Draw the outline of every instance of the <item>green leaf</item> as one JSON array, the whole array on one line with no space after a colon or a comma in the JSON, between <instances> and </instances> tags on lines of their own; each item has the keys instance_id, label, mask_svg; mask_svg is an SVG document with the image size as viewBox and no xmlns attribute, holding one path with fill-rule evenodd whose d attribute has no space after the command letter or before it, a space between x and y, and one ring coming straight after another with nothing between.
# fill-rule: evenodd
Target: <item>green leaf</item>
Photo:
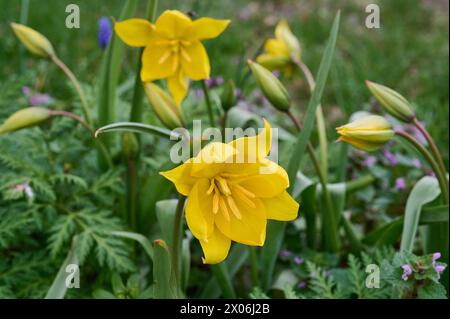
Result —
<instances>
[{"instance_id":1,"label":"green leaf","mask_svg":"<svg viewBox=\"0 0 450 319\"><path fill-rule=\"evenodd\" d=\"M166 138L173 140L178 140L182 138L182 136L180 133L163 128L151 125L141 123L131 122L119 122L108 125L104 126L96 130L95 135L96 139L100 135L104 133L117 132L121 132L125 131L144 134L144 133Z\"/></svg>"},{"instance_id":2,"label":"green leaf","mask_svg":"<svg viewBox=\"0 0 450 319\"><path fill-rule=\"evenodd\" d=\"M47 292L45 299L63 299L67 290L66 281L67 276L66 267L71 264L79 265L77 256L75 252L77 243L77 237L74 237L72 243L71 247L66 258L62 264L51 286Z\"/></svg>"},{"instance_id":3,"label":"green leaf","mask_svg":"<svg viewBox=\"0 0 450 319\"><path fill-rule=\"evenodd\" d=\"M435 282L431 280L427 280L426 284L419 289L418 291L418 295L419 299L447 299L447 293L445 288L442 284L438 283Z\"/></svg>"},{"instance_id":4,"label":"green leaf","mask_svg":"<svg viewBox=\"0 0 450 319\"><path fill-rule=\"evenodd\" d=\"M114 231L111 233L113 236L117 236L120 237L134 240L139 243L147 254L151 261L152 259L153 261L153 247L148 239L144 236L140 234L132 232L120 231Z\"/></svg>"},{"instance_id":5,"label":"green leaf","mask_svg":"<svg viewBox=\"0 0 450 319\"><path fill-rule=\"evenodd\" d=\"M312 132L315 120L315 115L317 107L319 106L332 62L339 28L340 16L340 10L335 17L328 41L320 64L319 70L316 77L317 81L311 97L309 101L303 123L303 128L297 137L297 141L293 150L287 169L290 182L290 187L291 191L295 187L296 179L296 175Z\"/></svg>"},{"instance_id":6,"label":"green leaf","mask_svg":"<svg viewBox=\"0 0 450 319\"><path fill-rule=\"evenodd\" d=\"M271 284L276 261L280 250L282 245L286 223L287 222L282 222L270 220L267 225L265 245L261 251L261 281L262 287L265 291L270 288Z\"/></svg>"},{"instance_id":7,"label":"green leaf","mask_svg":"<svg viewBox=\"0 0 450 319\"><path fill-rule=\"evenodd\" d=\"M156 202L156 212L158 223L161 229L162 235L162 239L166 242L169 247L172 247L173 236L175 215L176 213L176 208L178 203L178 199L171 199L169 200L164 200Z\"/></svg>"},{"instance_id":8,"label":"green leaf","mask_svg":"<svg viewBox=\"0 0 450 319\"><path fill-rule=\"evenodd\" d=\"M98 289L93 292L93 298L96 299L117 299L112 293L103 289Z\"/></svg>"},{"instance_id":9,"label":"green leaf","mask_svg":"<svg viewBox=\"0 0 450 319\"><path fill-rule=\"evenodd\" d=\"M172 277L171 264L170 256L168 248L166 244L163 240L154 240L154 266L153 270L154 286L154 298L159 299L170 299L177 298L177 289L175 285Z\"/></svg>"},{"instance_id":10,"label":"green leaf","mask_svg":"<svg viewBox=\"0 0 450 319\"><path fill-rule=\"evenodd\" d=\"M224 297L227 298L236 298L236 294L231 279L231 277L228 271L226 264L222 262L222 263L214 265L211 265L211 269L222 291Z\"/></svg>"},{"instance_id":11,"label":"green leaf","mask_svg":"<svg viewBox=\"0 0 450 319\"><path fill-rule=\"evenodd\" d=\"M429 176L425 176L416 183L409 196L406 204L403 229L400 250L410 252L412 251L415 237L420 218L420 213L423 205L432 201L438 197L441 192L437 179Z\"/></svg>"},{"instance_id":12,"label":"green leaf","mask_svg":"<svg viewBox=\"0 0 450 319\"><path fill-rule=\"evenodd\" d=\"M307 244L309 248L314 249L317 243L317 219L316 214L317 210L316 205L316 185L312 184L303 191L301 195L301 201L302 207L301 211L304 216L306 224L306 230Z\"/></svg>"}]
</instances>

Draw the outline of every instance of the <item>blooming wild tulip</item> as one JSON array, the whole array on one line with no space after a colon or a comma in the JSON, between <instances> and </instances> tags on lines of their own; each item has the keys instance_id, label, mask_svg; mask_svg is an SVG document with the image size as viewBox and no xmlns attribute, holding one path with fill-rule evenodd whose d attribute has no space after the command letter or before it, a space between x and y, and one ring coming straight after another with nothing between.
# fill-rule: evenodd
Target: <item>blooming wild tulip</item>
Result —
<instances>
[{"instance_id":1,"label":"blooming wild tulip","mask_svg":"<svg viewBox=\"0 0 450 319\"><path fill-rule=\"evenodd\" d=\"M394 136L394 131L390 123L383 117L376 115L369 115L343 126L336 128L337 131L340 136L338 140L347 142L357 148L371 152L380 148Z\"/></svg>"},{"instance_id":2,"label":"blooming wild tulip","mask_svg":"<svg viewBox=\"0 0 450 319\"><path fill-rule=\"evenodd\" d=\"M144 83L144 90L148 100L153 110L163 124L169 129L173 129L184 126L179 108L179 107L172 98L172 97L157 85L153 83Z\"/></svg>"},{"instance_id":3,"label":"blooming wild tulip","mask_svg":"<svg viewBox=\"0 0 450 319\"><path fill-rule=\"evenodd\" d=\"M187 224L193 235L200 241L204 254L203 262L209 264L219 263L226 258L232 241L251 246L262 246L265 241L267 219L286 221L293 220L297 217L299 205L286 191L289 185L289 179L284 169L266 158L270 150L271 136L271 128L269 122L265 121L265 127L260 134L252 137L245 137L234 140L227 144L215 142L208 144L194 157L172 170L159 173L173 182L178 192L187 197L186 212L186 218Z\"/></svg>"},{"instance_id":4,"label":"blooming wild tulip","mask_svg":"<svg viewBox=\"0 0 450 319\"><path fill-rule=\"evenodd\" d=\"M385 86L370 81L366 81L366 85L377 100L389 114L400 120L404 122L411 122L415 118L415 114L412 110L410 103L401 95L395 91Z\"/></svg>"},{"instance_id":5,"label":"blooming wild tulip","mask_svg":"<svg viewBox=\"0 0 450 319\"><path fill-rule=\"evenodd\" d=\"M51 115L51 111L45 108L39 107L29 107L18 111L12 114L0 127L0 134L8 133L32 126L37 125L49 119Z\"/></svg>"},{"instance_id":6,"label":"blooming wild tulip","mask_svg":"<svg viewBox=\"0 0 450 319\"><path fill-rule=\"evenodd\" d=\"M248 60L249 66L253 74L256 79L259 86L264 95L272 105L276 108L281 111L288 111L290 106L290 102L289 95L286 89L280 81L272 72L255 62Z\"/></svg>"},{"instance_id":7,"label":"blooming wild tulip","mask_svg":"<svg viewBox=\"0 0 450 319\"><path fill-rule=\"evenodd\" d=\"M142 58L141 78L143 82L150 82L155 80L167 78L169 89L178 105L187 94L189 83L188 79L197 80L207 79L210 75L210 64L208 56L201 41L217 37L223 32L230 22L229 20L220 20L209 18L202 18L192 21L190 17L176 10L166 10L157 20L154 25L143 19L129 19L115 24L115 30L119 37L128 45L138 47L145 47Z\"/></svg>"},{"instance_id":8,"label":"blooming wild tulip","mask_svg":"<svg viewBox=\"0 0 450 319\"><path fill-rule=\"evenodd\" d=\"M55 55L55 53L52 45L48 39L40 33L31 28L24 25L15 23L11 23L11 26L14 32L19 39L30 52L40 57L44 58L49 59Z\"/></svg>"},{"instance_id":9,"label":"blooming wild tulip","mask_svg":"<svg viewBox=\"0 0 450 319\"><path fill-rule=\"evenodd\" d=\"M292 68L291 61L299 61L301 57L301 50L299 42L293 33L292 33L286 20L282 19L277 25L275 31L275 37L267 40L264 46L265 52L257 57L257 62L270 70L283 70L288 74L292 72Z\"/></svg>"}]
</instances>

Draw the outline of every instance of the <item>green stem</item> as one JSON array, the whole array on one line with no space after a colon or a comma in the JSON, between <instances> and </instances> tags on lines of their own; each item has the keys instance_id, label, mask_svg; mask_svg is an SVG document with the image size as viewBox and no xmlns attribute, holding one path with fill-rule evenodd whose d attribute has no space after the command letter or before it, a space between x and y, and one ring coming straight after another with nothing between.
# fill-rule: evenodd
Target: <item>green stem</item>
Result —
<instances>
[{"instance_id":1,"label":"green stem","mask_svg":"<svg viewBox=\"0 0 450 319\"><path fill-rule=\"evenodd\" d=\"M77 115L73 113L65 111L51 111L51 115L54 116L60 116L69 118L75 121L80 123L92 136L95 136L95 131L84 119ZM106 161L109 168L113 168L113 163L110 155L107 149L103 143L98 139L95 139L98 148Z\"/></svg>"},{"instance_id":2,"label":"green stem","mask_svg":"<svg viewBox=\"0 0 450 319\"><path fill-rule=\"evenodd\" d=\"M429 133L425 128L417 119L418 118L414 118L413 123L426 139L431 149L431 153L433 154L441 172L441 174L446 174L446 168L442 157L433 139ZM447 187L448 185L448 180L447 182Z\"/></svg>"},{"instance_id":3,"label":"green stem","mask_svg":"<svg viewBox=\"0 0 450 319\"><path fill-rule=\"evenodd\" d=\"M134 232L136 232L137 228L136 204L137 196L136 177L135 162L134 158L130 158L128 161L128 195L130 220L131 227Z\"/></svg>"},{"instance_id":4,"label":"green stem","mask_svg":"<svg viewBox=\"0 0 450 319\"><path fill-rule=\"evenodd\" d=\"M254 288L259 286L259 272L258 267L257 252L255 247L249 246L250 260L251 266L252 280Z\"/></svg>"},{"instance_id":5,"label":"green stem","mask_svg":"<svg viewBox=\"0 0 450 319\"><path fill-rule=\"evenodd\" d=\"M228 115L228 111L226 110L223 115L221 122L222 130L222 140L225 144L227 142L226 139L225 132Z\"/></svg>"},{"instance_id":6,"label":"green stem","mask_svg":"<svg viewBox=\"0 0 450 319\"><path fill-rule=\"evenodd\" d=\"M224 297L228 299L234 299L236 298L236 294L230 278L226 263L222 262L223 263L212 265L211 264L211 269L222 291Z\"/></svg>"},{"instance_id":7,"label":"green stem","mask_svg":"<svg viewBox=\"0 0 450 319\"><path fill-rule=\"evenodd\" d=\"M394 133L398 136L404 139L417 149L424 157L428 162L435 173L439 183L444 201L444 204L449 204L449 200L448 185L446 176L442 173L438 164L433 157L430 152L411 135L403 131L398 130Z\"/></svg>"},{"instance_id":8,"label":"green stem","mask_svg":"<svg viewBox=\"0 0 450 319\"><path fill-rule=\"evenodd\" d=\"M358 190L366 187L375 182L376 178L372 175L369 174L364 176L346 183L346 193L352 193Z\"/></svg>"},{"instance_id":9,"label":"green stem","mask_svg":"<svg viewBox=\"0 0 450 319\"><path fill-rule=\"evenodd\" d=\"M215 127L215 125L214 112L213 112L211 100L209 90L206 84L206 81L202 79L201 84L204 95L207 108L208 112L209 121L210 123L210 127Z\"/></svg>"},{"instance_id":10,"label":"green stem","mask_svg":"<svg viewBox=\"0 0 450 319\"><path fill-rule=\"evenodd\" d=\"M19 20L21 24L26 25L28 20L29 10L29 0L22 0L21 3L20 20ZM19 58L20 56L19 63L21 72L22 74L25 70L25 48L21 45L19 48Z\"/></svg>"},{"instance_id":11,"label":"green stem","mask_svg":"<svg viewBox=\"0 0 450 319\"><path fill-rule=\"evenodd\" d=\"M324 231L323 229L324 235L325 247L329 250L333 252L339 251L339 236L337 228L336 215L333 208L331 196L327 186L327 183L325 175L318 159L310 142L308 142L307 147L308 152L312 161L314 167L319 178L320 183L322 187L326 207L324 217L323 215ZM293 112L288 111L286 113L295 125L298 130L301 131L301 125L297 119L292 113Z\"/></svg>"},{"instance_id":12,"label":"green stem","mask_svg":"<svg viewBox=\"0 0 450 319\"><path fill-rule=\"evenodd\" d=\"M322 106L318 105L316 112L316 119L318 131L319 139L320 157L320 161L325 179L327 179L328 167L328 147L325 122ZM294 63L299 67L305 76L308 84L311 95L314 90L316 85L314 78L309 68L302 61L298 61L294 58Z\"/></svg>"},{"instance_id":13,"label":"green stem","mask_svg":"<svg viewBox=\"0 0 450 319\"><path fill-rule=\"evenodd\" d=\"M180 265L181 259L180 260L181 252L182 230L182 222L183 210L186 198L180 195L176 209L176 213L174 222L172 246L172 267L175 280L177 287L181 287L180 275L181 273L180 269Z\"/></svg>"},{"instance_id":14,"label":"green stem","mask_svg":"<svg viewBox=\"0 0 450 319\"><path fill-rule=\"evenodd\" d=\"M76 77L73 73L58 57L54 55L52 58L53 63L59 67L66 75L72 83L74 86L80 98L84 117L89 125L93 125L92 119L86 97L83 91L79 82Z\"/></svg>"}]
</instances>

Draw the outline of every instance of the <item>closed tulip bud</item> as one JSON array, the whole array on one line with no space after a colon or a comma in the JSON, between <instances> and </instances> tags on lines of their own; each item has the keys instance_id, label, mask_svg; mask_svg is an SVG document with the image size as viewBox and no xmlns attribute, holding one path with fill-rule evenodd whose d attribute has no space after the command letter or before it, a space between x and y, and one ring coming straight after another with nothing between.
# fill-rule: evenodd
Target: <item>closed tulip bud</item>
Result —
<instances>
[{"instance_id":1,"label":"closed tulip bud","mask_svg":"<svg viewBox=\"0 0 450 319\"><path fill-rule=\"evenodd\" d=\"M340 136L338 140L347 142L357 148L371 152L380 148L394 136L394 131L391 125L384 117L376 115L369 115L345 125L337 128L337 131Z\"/></svg>"},{"instance_id":2,"label":"closed tulip bud","mask_svg":"<svg viewBox=\"0 0 450 319\"><path fill-rule=\"evenodd\" d=\"M300 60L301 50L300 44L298 40L294 34L292 32L286 20L282 19L278 24L276 27L275 32L276 37L284 42L288 48L291 55L294 59Z\"/></svg>"},{"instance_id":3,"label":"closed tulip bud","mask_svg":"<svg viewBox=\"0 0 450 319\"><path fill-rule=\"evenodd\" d=\"M11 115L0 127L0 134L8 133L39 124L51 117L51 111L47 109L39 107L30 107L18 111Z\"/></svg>"},{"instance_id":4,"label":"closed tulip bud","mask_svg":"<svg viewBox=\"0 0 450 319\"><path fill-rule=\"evenodd\" d=\"M158 86L153 83L145 83L144 85L145 93L150 104L153 110L164 126L170 129L173 129L184 126L179 108L176 103L171 96Z\"/></svg>"},{"instance_id":5,"label":"closed tulip bud","mask_svg":"<svg viewBox=\"0 0 450 319\"><path fill-rule=\"evenodd\" d=\"M276 70L281 69L287 66L291 62L291 58L284 56L277 56L265 54L258 56L256 61L260 64L266 68L270 70Z\"/></svg>"},{"instance_id":6,"label":"closed tulip bud","mask_svg":"<svg viewBox=\"0 0 450 319\"><path fill-rule=\"evenodd\" d=\"M274 107L281 111L288 111L290 106L290 101L289 96L287 91L283 85L272 73L272 72L255 62L248 60L248 63L264 95Z\"/></svg>"},{"instance_id":7,"label":"closed tulip bud","mask_svg":"<svg viewBox=\"0 0 450 319\"><path fill-rule=\"evenodd\" d=\"M49 59L55 55L55 53L52 45L48 39L40 33L31 28L24 25L15 23L11 23L11 26L15 34L28 50L34 54L43 58Z\"/></svg>"},{"instance_id":8,"label":"closed tulip bud","mask_svg":"<svg viewBox=\"0 0 450 319\"><path fill-rule=\"evenodd\" d=\"M226 111L230 110L236 103L236 95L234 82L232 80L228 80L225 85L225 87L220 97L222 108Z\"/></svg>"},{"instance_id":9,"label":"closed tulip bud","mask_svg":"<svg viewBox=\"0 0 450 319\"><path fill-rule=\"evenodd\" d=\"M402 121L407 122L411 122L415 117L414 113L409 102L401 95L397 92L383 85L368 81L366 81L366 85L374 96L383 107L387 113Z\"/></svg>"},{"instance_id":10,"label":"closed tulip bud","mask_svg":"<svg viewBox=\"0 0 450 319\"><path fill-rule=\"evenodd\" d=\"M135 158L138 151L138 142L134 133L130 132L125 132L122 137L122 152L126 159L133 159Z\"/></svg>"}]
</instances>

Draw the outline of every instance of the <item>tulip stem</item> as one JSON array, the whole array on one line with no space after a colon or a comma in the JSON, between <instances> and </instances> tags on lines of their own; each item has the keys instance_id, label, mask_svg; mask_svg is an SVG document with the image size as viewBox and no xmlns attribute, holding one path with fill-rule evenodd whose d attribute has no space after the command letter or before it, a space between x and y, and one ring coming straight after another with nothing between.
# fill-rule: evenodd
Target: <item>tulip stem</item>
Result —
<instances>
[{"instance_id":1,"label":"tulip stem","mask_svg":"<svg viewBox=\"0 0 450 319\"><path fill-rule=\"evenodd\" d=\"M84 117L89 125L92 125L92 119L90 113L89 108L86 97L79 82L76 77L70 69L55 55L51 56L53 62L63 71L72 83L76 90L80 98Z\"/></svg>"},{"instance_id":2,"label":"tulip stem","mask_svg":"<svg viewBox=\"0 0 450 319\"><path fill-rule=\"evenodd\" d=\"M447 206L449 203L449 197L448 184L446 176L442 173L438 164L429 151L418 141L414 137L409 134L405 132L400 130L396 130L395 133L398 136L404 139L417 149L424 157L428 162L435 173L439 183L444 201Z\"/></svg>"},{"instance_id":3,"label":"tulip stem","mask_svg":"<svg viewBox=\"0 0 450 319\"><path fill-rule=\"evenodd\" d=\"M325 198L326 212L323 219L325 236L324 237L325 242L325 246L333 252L337 252L339 249L339 235L337 229L336 215L333 208L331 196L328 189L327 184L326 178L319 161L316 155L313 147L309 141L307 147L308 152L312 161L314 167L319 178L320 183L322 187L324 198ZM295 125L297 130L301 131L301 125L297 118L293 115L291 111L287 111L286 113Z\"/></svg>"},{"instance_id":4,"label":"tulip stem","mask_svg":"<svg viewBox=\"0 0 450 319\"><path fill-rule=\"evenodd\" d=\"M172 253L172 270L177 288L181 286L180 277L180 262L182 234L182 224L183 218L182 220L184 206L186 198L180 195L176 209L176 211L173 228Z\"/></svg>"},{"instance_id":5,"label":"tulip stem","mask_svg":"<svg viewBox=\"0 0 450 319\"><path fill-rule=\"evenodd\" d=\"M327 163L328 157L328 147L326 131L324 116L322 106L319 104L316 110L316 119L319 136L320 160L325 178L327 179L328 167L328 161ZM310 70L306 64L296 59L293 59L294 64L298 66L304 74L308 84L310 92L311 93L313 92L316 85L314 78Z\"/></svg>"},{"instance_id":6,"label":"tulip stem","mask_svg":"<svg viewBox=\"0 0 450 319\"><path fill-rule=\"evenodd\" d=\"M221 120L222 130L222 140L225 144L227 142L226 139L226 134L225 136L226 130L226 126L228 115L228 111L224 111L224 112L223 116Z\"/></svg>"},{"instance_id":7,"label":"tulip stem","mask_svg":"<svg viewBox=\"0 0 450 319\"><path fill-rule=\"evenodd\" d=\"M88 130L91 135L94 136L95 134L95 130L81 117L73 113L65 111L51 111L51 116L57 116L66 117L71 119L81 124L84 128ZM107 162L109 168L113 168L113 164L109 153L107 149L103 143L98 139L95 139L97 146Z\"/></svg>"},{"instance_id":8,"label":"tulip stem","mask_svg":"<svg viewBox=\"0 0 450 319\"><path fill-rule=\"evenodd\" d=\"M442 157L433 139L429 133L425 128L417 119L418 118L414 118L413 123L425 138L430 146L431 152L437 162L438 165L441 172L441 174L446 174L446 168ZM447 182L447 187L448 185L448 180Z\"/></svg>"},{"instance_id":9,"label":"tulip stem","mask_svg":"<svg viewBox=\"0 0 450 319\"><path fill-rule=\"evenodd\" d=\"M208 88L205 80L202 80L201 82L203 93L204 93L205 101L208 111L208 115L211 128L215 126L214 112L213 112L211 100L209 90Z\"/></svg>"},{"instance_id":10,"label":"tulip stem","mask_svg":"<svg viewBox=\"0 0 450 319\"><path fill-rule=\"evenodd\" d=\"M249 246L249 250L251 267L252 278L253 286L255 287L259 287L259 272L258 267L257 252L255 247Z\"/></svg>"}]
</instances>

